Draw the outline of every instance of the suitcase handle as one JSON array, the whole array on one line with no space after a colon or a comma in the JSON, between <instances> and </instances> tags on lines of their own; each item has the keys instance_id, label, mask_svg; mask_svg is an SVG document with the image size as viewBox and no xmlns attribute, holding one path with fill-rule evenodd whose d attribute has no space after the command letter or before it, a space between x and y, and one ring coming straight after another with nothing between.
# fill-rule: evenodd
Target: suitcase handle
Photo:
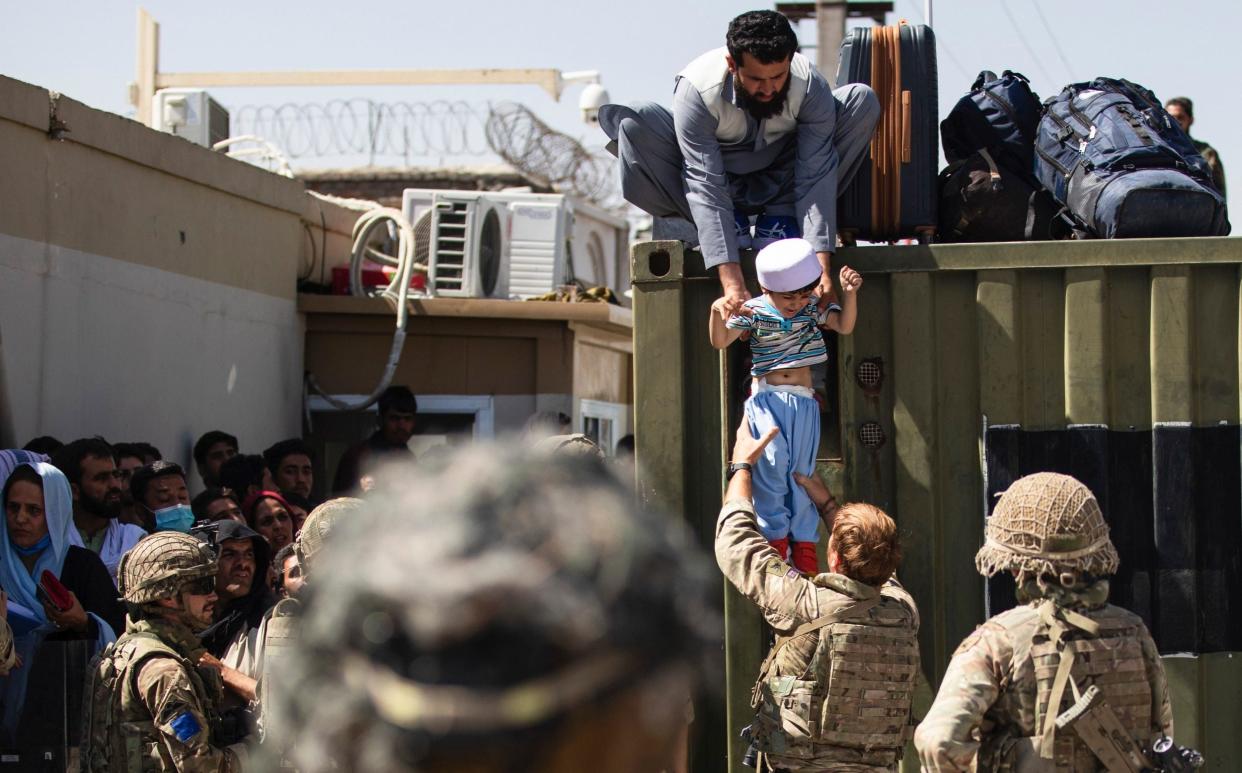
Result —
<instances>
[{"instance_id":1,"label":"suitcase handle","mask_svg":"<svg viewBox=\"0 0 1242 773\"><path fill-rule=\"evenodd\" d=\"M910 90L902 90L901 95L901 108L902 112L901 119L902 153L901 159L904 164L910 163L912 159L912 95Z\"/></svg>"}]
</instances>

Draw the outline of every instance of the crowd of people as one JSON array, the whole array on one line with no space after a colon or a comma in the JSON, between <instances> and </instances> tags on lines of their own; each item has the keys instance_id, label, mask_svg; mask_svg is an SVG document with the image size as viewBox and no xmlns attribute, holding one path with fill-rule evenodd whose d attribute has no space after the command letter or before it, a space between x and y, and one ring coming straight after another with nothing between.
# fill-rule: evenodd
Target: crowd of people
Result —
<instances>
[{"instance_id":1,"label":"crowd of people","mask_svg":"<svg viewBox=\"0 0 1242 773\"><path fill-rule=\"evenodd\" d=\"M212 557L210 615L193 621L194 663L214 668L223 679L222 708L244 707L254 702L262 661L264 624L277 600L297 595L305 576L294 543L315 506L315 453L300 437L279 441L258 454L242 454L236 435L212 429L194 443L192 458L205 488L191 499L187 471L148 442L110 442L96 436L63 443L49 436L34 438L21 449L0 451L0 478L6 522L0 533L0 582L4 594L9 646L0 648L3 705L2 748L13 748L46 736L35 725L60 721L43 711L44 664L35 656L46 643L83 642L87 657L101 652L124 635L140 609L125 597L122 569L125 557L155 536L175 534L206 546ZM408 447L418 403L409 388L394 385L379 398L375 433L345 452L333 481L331 502L371 487L373 471L388 461L413 458Z\"/></svg>"}]
</instances>

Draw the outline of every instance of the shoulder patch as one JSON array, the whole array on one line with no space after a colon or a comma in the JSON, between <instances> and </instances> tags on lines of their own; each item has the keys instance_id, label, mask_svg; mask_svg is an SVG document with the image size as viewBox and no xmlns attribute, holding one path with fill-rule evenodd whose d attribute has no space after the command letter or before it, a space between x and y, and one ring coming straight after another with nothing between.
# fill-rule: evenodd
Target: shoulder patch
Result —
<instances>
[{"instance_id":1,"label":"shoulder patch","mask_svg":"<svg viewBox=\"0 0 1242 773\"><path fill-rule=\"evenodd\" d=\"M184 711L172 720L170 725L177 739L183 743L187 743L201 732L201 727L193 714L188 711Z\"/></svg>"},{"instance_id":2,"label":"shoulder patch","mask_svg":"<svg viewBox=\"0 0 1242 773\"><path fill-rule=\"evenodd\" d=\"M767 560L764 571L768 574L778 576L786 575L790 568L785 562L778 557L773 557Z\"/></svg>"},{"instance_id":3,"label":"shoulder patch","mask_svg":"<svg viewBox=\"0 0 1242 773\"><path fill-rule=\"evenodd\" d=\"M982 637L984 632L983 626L978 626L974 631L963 640L955 651L954 656L964 653L972 649L979 641Z\"/></svg>"}]
</instances>

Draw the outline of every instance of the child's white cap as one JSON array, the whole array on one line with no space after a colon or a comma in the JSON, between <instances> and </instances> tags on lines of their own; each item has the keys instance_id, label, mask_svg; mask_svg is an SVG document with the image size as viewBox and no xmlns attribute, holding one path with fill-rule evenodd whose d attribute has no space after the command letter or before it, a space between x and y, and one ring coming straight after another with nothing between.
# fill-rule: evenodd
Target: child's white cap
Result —
<instances>
[{"instance_id":1,"label":"child's white cap","mask_svg":"<svg viewBox=\"0 0 1242 773\"><path fill-rule=\"evenodd\" d=\"M822 270L812 245L806 240L799 238L789 238L774 242L760 250L756 258L756 268L759 284L765 289L777 292L789 292L801 289L817 281L821 276Z\"/></svg>"}]
</instances>

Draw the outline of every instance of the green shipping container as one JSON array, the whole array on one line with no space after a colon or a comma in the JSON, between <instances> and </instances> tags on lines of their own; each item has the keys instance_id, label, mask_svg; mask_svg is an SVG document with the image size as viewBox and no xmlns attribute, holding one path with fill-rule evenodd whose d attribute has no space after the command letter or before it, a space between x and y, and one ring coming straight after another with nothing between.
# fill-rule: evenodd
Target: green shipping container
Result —
<instances>
[{"instance_id":1,"label":"green shipping container","mask_svg":"<svg viewBox=\"0 0 1242 773\"><path fill-rule=\"evenodd\" d=\"M1014 478L1043 468L1068 472L1088 482L1102 502L1124 563L1113 584L1113 600L1145 616L1164 654L1174 702L1177 741L1202 749L1211 771L1228 771L1242 764L1242 734L1235 732L1242 710L1242 437L1239 433L1241 239L1189 239L844 248L833 259L865 274L855 335L838 339L827 377L831 408L825 419L820 466L840 500L867 500L889 511L902 529L905 557L900 576L921 607L925 688L915 709L921 717L957 643L988 616L1012 603L1012 587L979 577L973 564L991 499ZM723 485L723 468L747 381L739 345L722 355L707 343L707 315L720 287L703 269L701 257L676 242L647 242L633 249L636 437L641 492L684 517L709 549ZM756 609L726 586L722 602L726 623L724 693L703 699L697 713L693 768L705 771L742 770L738 731L750 721L749 693L766 644ZM742 259L753 283L753 256ZM907 754L906 770L919 767Z\"/></svg>"}]
</instances>

